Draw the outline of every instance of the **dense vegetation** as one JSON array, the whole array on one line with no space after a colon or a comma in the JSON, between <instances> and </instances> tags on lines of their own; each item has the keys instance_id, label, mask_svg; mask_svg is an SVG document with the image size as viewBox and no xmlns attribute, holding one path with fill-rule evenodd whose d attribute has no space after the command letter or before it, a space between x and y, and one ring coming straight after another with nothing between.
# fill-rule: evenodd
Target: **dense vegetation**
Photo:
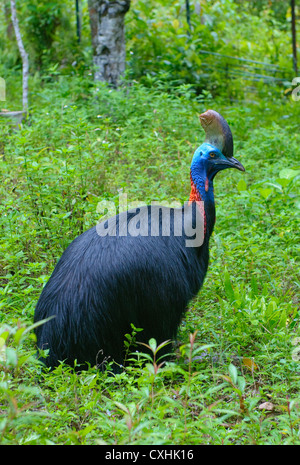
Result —
<instances>
[{"instance_id":1,"label":"dense vegetation","mask_svg":"<svg viewBox=\"0 0 300 465\"><path fill-rule=\"evenodd\" d=\"M271 91L258 83L250 98L245 99L243 86L232 81L229 98L223 80L216 71L214 87L197 79L186 79L185 70L195 68L195 64L181 64L186 52L180 48L179 28L186 25L178 20L180 2L171 2L174 8L163 8L159 1L150 12L146 2L135 2L128 19L129 66L126 80L118 92L91 80L87 30L77 51L77 65L68 62L73 37L70 31L68 51L60 35L60 23L53 30L54 37L40 50L34 49L37 72L32 72L30 83L30 117L17 132L10 124L0 121L0 280L0 444L300 444L299 223L299 130L300 104L284 93L284 85ZM228 170L217 175L215 182L217 221L211 241L211 263L203 288L188 310L175 345L176 359L160 367L159 350L151 340L153 359L141 355L139 361L115 376L99 372L93 367L79 375L64 364L48 374L36 360L32 323L35 304L60 255L73 238L97 222L100 215L99 203L106 199L118 201L120 188L128 195L128 201L185 201L189 194L189 170L192 154L203 139L197 115L210 106L226 117L234 134L236 156L246 168L246 174ZM248 58L264 61L264 41L268 41L270 62L292 67L280 47L290 46L287 28L282 18L289 12L265 9L259 14L255 9L248 11L239 2L202 2L212 19L197 32L208 47L214 32L225 45L222 52L241 57L248 46ZM4 44L0 72L7 80L7 105L18 107L20 99L20 66L13 43ZM134 329L126 339L129 357L139 333ZM232 34L240 35L240 56L231 44ZM158 10L161 18L172 18L174 31L166 19L158 26ZM34 1L26 1L21 10L31 4L34 22ZM162 39L156 41L155 27L161 31ZM258 42L261 26L267 32ZM158 53L164 57L162 61L154 60ZM237 14L248 17L247 25ZM268 40L268 32L274 36L274 42ZM45 46L51 56L45 59ZM30 27L26 41L30 42Z\"/></svg>"}]
</instances>

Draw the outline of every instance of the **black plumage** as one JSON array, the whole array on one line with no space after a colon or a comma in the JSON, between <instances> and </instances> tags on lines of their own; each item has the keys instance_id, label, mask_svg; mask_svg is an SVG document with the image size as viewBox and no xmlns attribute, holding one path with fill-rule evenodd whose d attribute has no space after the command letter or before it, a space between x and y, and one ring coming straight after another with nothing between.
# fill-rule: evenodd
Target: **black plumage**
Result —
<instances>
[{"instance_id":1,"label":"black plumage","mask_svg":"<svg viewBox=\"0 0 300 465\"><path fill-rule=\"evenodd\" d=\"M215 214L212 182L216 172L227 167L235 167L243 171L242 165L231 156L224 156L221 151L228 141L227 136L220 131L219 144L213 146L206 142L195 153L191 168L192 191L189 202L179 209L168 209L170 221L165 231L162 222L164 207L152 206L142 207L130 212L123 212L114 219L112 227L109 222L101 224L102 232L95 226L75 239L64 252L42 292L35 311L35 322L54 317L36 328L37 346L41 349L49 349L49 355L43 360L48 367L55 367L61 360L71 364L76 360L79 365L87 363L103 367L104 360L114 360L116 372L124 359L124 339L126 333L131 333L131 324L144 330L138 334L138 341L145 342L154 337L158 343L174 338L184 312L190 300L198 293L206 274L209 257L209 238L214 227ZM144 228L136 224L141 234L136 236L129 235L127 227L138 216ZM228 134L229 127L219 114L210 110L202 116L202 123L212 116L221 120ZM187 232L184 221L187 211L191 212L191 229ZM194 246L187 246L188 242L196 237L198 232L202 240ZM125 224L126 235L119 234ZM152 225L154 215L159 224ZM201 206L200 201L204 201L204 210ZM108 228L103 234L104 226Z\"/></svg>"}]
</instances>

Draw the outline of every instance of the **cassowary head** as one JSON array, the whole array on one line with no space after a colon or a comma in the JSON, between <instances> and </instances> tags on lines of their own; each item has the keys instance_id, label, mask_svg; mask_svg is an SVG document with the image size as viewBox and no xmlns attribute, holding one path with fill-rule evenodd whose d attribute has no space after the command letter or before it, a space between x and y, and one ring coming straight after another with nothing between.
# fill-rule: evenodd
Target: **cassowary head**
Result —
<instances>
[{"instance_id":1,"label":"cassowary head","mask_svg":"<svg viewBox=\"0 0 300 465\"><path fill-rule=\"evenodd\" d=\"M212 179L218 171L228 168L235 168L241 171L245 171L245 169L239 161L233 157L233 140L231 131L227 122L220 114L213 110L208 110L199 116L201 124L206 134L205 142L199 147L195 153L193 161L195 163L199 162L199 158L205 165L206 173L209 178Z\"/></svg>"}]
</instances>

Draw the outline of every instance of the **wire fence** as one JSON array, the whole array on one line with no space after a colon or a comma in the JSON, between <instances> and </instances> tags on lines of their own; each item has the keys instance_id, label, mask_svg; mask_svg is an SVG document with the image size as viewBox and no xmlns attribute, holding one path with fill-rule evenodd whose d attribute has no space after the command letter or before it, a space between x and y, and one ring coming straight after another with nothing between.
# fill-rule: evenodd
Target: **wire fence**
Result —
<instances>
[{"instance_id":1,"label":"wire fence","mask_svg":"<svg viewBox=\"0 0 300 465\"><path fill-rule=\"evenodd\" d=\"M275 86L283 91L292 85L291 84L294 76L292 69L286 69L274 64L268 63L237 57L227 55L209 51L201 50L200 53L205 56L200 66L204 71L203 78L209 77L216 71L224 75L224 82L229 83L233 80L239 80L245 83L243 87L244 91L254 93L258 91L257 83L262 83Z\"/></svg>"}]
</instances>

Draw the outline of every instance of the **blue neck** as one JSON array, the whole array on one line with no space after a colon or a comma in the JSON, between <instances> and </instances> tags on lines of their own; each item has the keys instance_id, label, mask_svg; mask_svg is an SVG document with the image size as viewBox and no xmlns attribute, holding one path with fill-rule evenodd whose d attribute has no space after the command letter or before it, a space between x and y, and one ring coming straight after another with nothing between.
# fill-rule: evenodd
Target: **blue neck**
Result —
<instances>
[{"instance_id":1,"label":"blue neck","mask_svg":"<svg viewBox=\"0 0 300 465\"><path fill-rule=\"evenodd\" d=\"M190 172L191 176L192 190L193 188L193 183L200 196L200 200L204 201L204 205L206 220L207 235L210 236L213 230L215 222L215 207L214 198L213 179L208 176L206 171L205 160L201 158L200 154L201 150L200 146L196 151L193 158Z\"/></svg>"}]
</instances>

